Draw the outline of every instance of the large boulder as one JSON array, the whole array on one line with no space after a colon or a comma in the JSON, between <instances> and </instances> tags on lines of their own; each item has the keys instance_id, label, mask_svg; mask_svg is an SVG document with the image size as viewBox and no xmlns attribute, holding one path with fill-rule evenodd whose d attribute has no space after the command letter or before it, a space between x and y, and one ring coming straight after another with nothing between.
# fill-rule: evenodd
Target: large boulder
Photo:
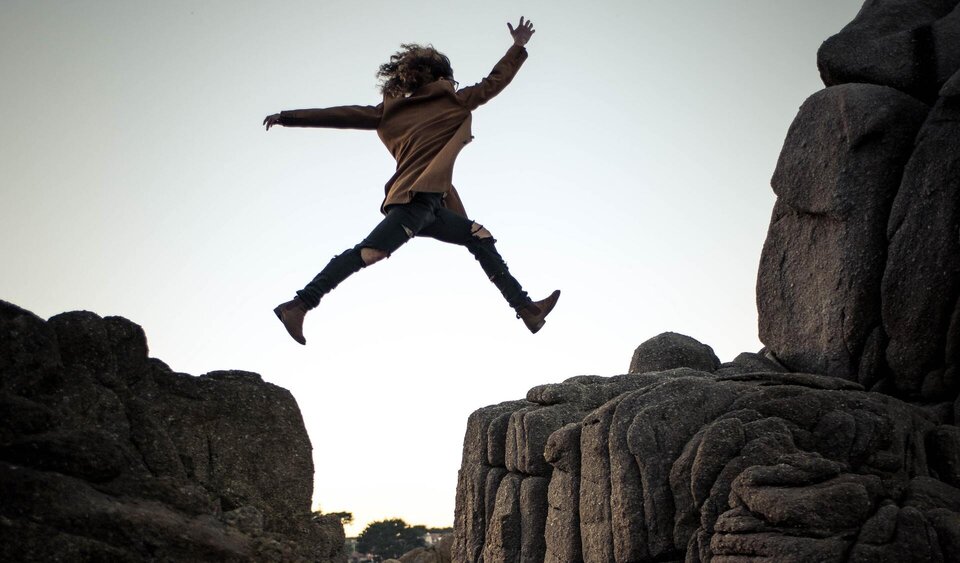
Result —
<instances>
[{"instance_id":1,"label":"large boulder","mask_svg":"<svg viewBox=\"0 0 960 563\"><path fill-rule=\"evenodd\" d=\"M880 294L886 259L888 214L917 133L927 114L927 106L892 88L863 84L851 84L829 88L815 94L803 104L787 135L771 184L778 197L761 258L757 286L760 338L779 361L794 371L807 371L858 380L869 386L877 380L881 324Z\"/></svg>"},{"instance_id":2,"label":"large boulder","mask_svg":"<svg viewBox=\"0 0 960 563\"><path fill-rule=\"evenodd\" d=\"M295 400L288 391L263 381L258 374L237 371L215 372L198 377L177 373L158 360L149 358L145 334L140 327L121 317L102 317L90 312L63 313L46 321L18 307L0 300L0 498L0 559L7 561L98 560L257 561L344 561L342 524L336 517L316 517L310 512L313 472L311 445Z\"/></svg>"},{"instance_id":3,"label":"large boulder","mask_svg":"<svg viewBox=\"0 0 960 563\"><path fill-rule=\"evenodd\" d=\"M632 357L628 373L635 374L657 371L661 371L683 367L706 371L713 371L721 365L712 348L688 336L672 332L665 332L646 341L637 347Z\"/></svg>"},{"instance_id":4,"label":"large boulder","mask_svg":"<svg viewBox=\"0 0 960 563\"><path fill-rule=\"evenodd\" d=\"M855 20L821 46L818 61L827 89L811 97L801 109L787 137L772 183L778 197L760 265L757 288L760 334L771 355L790 369L823 373L856 380L871 389L930 402L956 399L960 387L956 365L960 350L960 241L956 234L960 226L960 12L959 0L879 0L866 2Z\"/></svg>"},{"instance_id":5,"label":"large boulder","mask_svg":"<svg viewBox=\"0 0 960 563\"><path fill-rule=\"evenodd\" d=\"M877 0L866 2L854 20L835 35L824 42L818 53L817 61L824 84L830 86L847 83L868 83L889 86L927 101L935 99L939 89L950 76L960 68L960 11L957 0Z\"/></svg>"},{"instance_id":6,"label":"large boulder","mask_svg":"<svg viewBox=\"0 0 960 563\"><path fill-rule=\"evenodd\" d=\"M917 136L916 147L906 167L901 188L894 201L888 228L889 246L883 282L883 325L889 340L886 349L886 360L891 373L890 389L901 394L922 396L929 401L945 395L955 395L960 384L960 287L960 131L960 71L941 90L941 96Z\"/></svg>"}]
</instances>

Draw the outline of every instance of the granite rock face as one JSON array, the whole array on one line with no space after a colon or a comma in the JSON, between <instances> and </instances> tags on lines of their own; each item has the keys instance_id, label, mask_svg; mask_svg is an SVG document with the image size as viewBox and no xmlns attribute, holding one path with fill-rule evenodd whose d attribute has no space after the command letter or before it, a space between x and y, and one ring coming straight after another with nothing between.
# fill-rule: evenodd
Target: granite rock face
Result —
<instances>
[{"instance_id":1,"label":"granite rock face","mask_svg":"<svg viewBox=\"0 0 960 563\"><path fill-rule=\"evenodd\" d=\"M887 222L914 139L927 114L927 106L892 88L863 84L849 84L828 88L810 97L801 108L788 133L771 185L778 197L762 254L757 289L760 337L782 363L793 368L873 383L877 376L872 347L881 329L881 284L886 264Z\"/></svg>"},{"instance_id":2,"label":"granite rock face","mask_svg":"<svg viewBox=\"0 0 960 563\"><path fill-rule=\"evenodd\" d=\"M854 21L822 45L817 60L826 88L805 101L789 130L771 183L777 197L757 276L759 335L766 348L721 364L708 346L676 333L665 333L638 346L626 375L576 377L530 389L525 399L478 409L468 422L458 486L453 559L459 562L547 561L552 562L781 561L960 562L960 159L960 2L956 0L867 0Z\"/></svg>"},{"instance_id":3,"label":"granite rock face","mask_svg":"<svg viewBox=\"0 0 960 563\"><path fill-rule=\"evenodd\" d=\"M884 331L888 340L885 356L891 390L901 394L919 394L929 401L945 393L955 394L960 386L960 289L960 184L960 71L940 90L941 96L930 112L916 139L916 144L905 169L901 186L892 206L888 228L889 247L882 287L882 311Z\"/></svg>"},{"instance_id":4,"label":"granite rock face","mask_svg":"<svg viewBox=\"0 0 960 563\"><path fill-rule=\"evenodd\" d=\"M719 367L720 362L710 347L684 335L668 332L653 338L641 344L634 352L628 372L632 374L666 370L678 367L687 367L712 371Z\"/></svg>"},{"instance_id":5,"label":"granite rock face","mask_svg":"<svg viewBox=\"0 0 960 563\"><path fill-rule=\"evenodd\" d=\"M267 383L256 374L237 371L214 372L198 377L173 372L163 362L148 357L146 338L140 326L120 317L101 317L89 312L64 313L45 321L23 309L0 300L0 499L0 561L343 561L343 529L337 517L314 517L310 512L313 472L312 449L296 402L288 391Z\"/></svg>"},{"instance_id":6,"label":"granite rock face","mask_svg":"<svg viewBox=\"0 0 960 563\"><path fill-rule=\"evenodd\" d=\"M790 370L821 373L858 381L866 388L913 400L933 401L956 397L960 387L956 366L960 339L960 202L960 4L955 0L873 0L866 2L853 22L821 46L818 61L827 88L808 98L789 130L772 183L777 197L756 283L761 338L770 354Z\"/></svg>"},{"instance_id":7,"label":"granite rock face","mask_svg":"<svg viewBox=\"0 0 960 563\"><path fill-rule=\"evenodd\" d=\"M960 519L960 438L949 403L935 408L911 404L885 394L865 391L858 383L832 376L782 371L749 371L730 363L710 372L687 367L611 377L580 377L531 389L526 399L480 409L471 416L465 441L458 490L453 561L595 562L744 560L757 557L779 561L841 561L852 560L955 561Z\"/></svg>"},{"instance_id":8,"label":"granite rock face","mask_svg":"<svg viewBox=\"0 0 960 563\"><path fill-rule=\"evenodd\" d=\"M960 12L958 0L867 0L853 21L837 34L825 41L818 52L817 61L824 84L828 86L846 83L864 83L890 86L927 102L934 101L940 88L960 67L960 55L957 48L960 41Z\"/></svg>"}]
</instances>

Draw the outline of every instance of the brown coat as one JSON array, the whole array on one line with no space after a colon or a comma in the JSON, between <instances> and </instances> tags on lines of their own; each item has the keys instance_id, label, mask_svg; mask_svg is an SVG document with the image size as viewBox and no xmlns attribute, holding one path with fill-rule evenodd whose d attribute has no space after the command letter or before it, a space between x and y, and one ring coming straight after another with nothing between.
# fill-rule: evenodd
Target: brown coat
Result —
<instances>
[{"instance_id":1,"label":"brown coat","mask_svg":"<svg viewBox=\"0 0 960 563\"><path fill-rule=\"evenodd\" d=\"M471 141L471 111L497 95L512 79L528 55L524 47L512 46L485 79L475 85L456 90L452 82L444 79L425 85L408 97L385 97L382 103L375 106L351 106L283 111L279 123L284 126L365 129L375 130L397 162L396 172L385 186L385 197L381 206L382 213L388 205L408 203L416 192L444 193L444 206L466 217L462 203L452 184L452 176L455 159L462 148Z\"/></svg>"}]
</instances>

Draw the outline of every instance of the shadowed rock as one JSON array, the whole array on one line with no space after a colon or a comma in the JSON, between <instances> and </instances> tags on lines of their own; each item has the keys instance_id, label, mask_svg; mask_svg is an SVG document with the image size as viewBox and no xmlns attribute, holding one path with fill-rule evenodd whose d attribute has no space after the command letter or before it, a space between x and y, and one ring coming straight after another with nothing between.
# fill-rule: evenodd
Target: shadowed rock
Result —
<instances>
[{"instance_id":1,"label":"shadowed rock","mask_svg":"<svg viewBox=\"0 0 960 563\"><path fill-rule=\"evenodd\" d=\"M960 362L960 240L957 235L960 225L960 72L942 90L940 99L933 108L917 137L916 146L906 167L901 188L894 201L888 227L889 249L883 281L883 326L889 339L886 349L886 360L891 372L890 388L903 395L920 395L929 400L949 393L955 396L960 384L958 369Z\"/></svg>"},{"instance_id":2,"label":"shadowed rock","mask_svg":"<svg viewBox=\"0 0 960 563\"><path fill-rule=\"evenodd\" d=\"M547 520L545 524L545 562L567 562L576 561L582 552L580 532L579 509L580 446L582 423L571 423L552 433L546 446L544 454L546 461L554 467L549 483L547 495Z\"/></svg>"},{"instance_id":3,"label":"shadowed rock","mask_svg":"<svg viewBox=\"0 0 960 563\"><path fill-rule=\"evenodd\" d=\"M720 363L711 348L688 336L670 332L666 332L648 340L640 345L635 351L630 364L629 373L634 374L657 371L663 371L683 367L704 371L713 371L719 367Z\"/></svg>"},{"instance_id":4,"label":"shadowed rock","mask_svg":"<svg viewBox=\"0 0 960 563\"><path fill-rule=\"evenodd\" d=\"M879 380L876 363L869 361L876 353L867 345L881 328L881 284L886 263L887 224L890 207L900 184L903 168L912 150L914 138L925 117L927 107L895 89L871 85L853 84L826 89L810 97L802 106L788 133L772 182L778 197L762 254L757 284L760 338L779 361L792 370L833 375L872 384Z\"/></svg>"},{"instance_id":5,"label":"shadowed rock","mask_svg":"<svg viewBox=\"0 0 960 563\"><path fill-rule=\"evenodd\" d=\"M708 346L676 333L665 333L638 346L626 376L578 376L530 389L525 401L489 422L482 466L468 460L482 458L469 425L461 476L484 471L495 478L458 488L458 508L485 505L489 526L456 526L457 541L474 547L457 561L519 560L526 546L539 546L538 525L523 525L523 513L539 516L545 508L544 559L551 562L774 561L956 561L960 548L960 374L960 76L960 9L958 0L869 0L852 23L823 44L817 60L827 88L807 99L790 127L772 182L777 198L756 281L760 336L766 348L721 364ZM522 496L523 484L549 478L545 493Z\"/></svg>"},{"instance_id":6,"label":"shadowed rock","mask_svg":"<svg viewBox=\"0 0 960 563\"><path fill-rule=\"evenodd\" d=\"M863 391L856 383L813 374L765 373L718 376L688 370L634 375L633 386L575 422L556 427L547 440L542 457L554 467L548 480L508 470L500 482L488 528L468 542L483 545L483 561L531 560L523 554L536 551L546 561L625 561L704 560L759 554L778 560L843 560L846 553L892 554L908 548L942 561L947 556L935 530L943 528L944 545L950 545L955 535L950 528L960 514L960 490L947 481L930 476L935 466L947 474L951 462L928 452L928 444L951 452L953 433L933 423L926 411L885 395ZM930 532L919 549L900 536L873 542L869 522L883 505L916 513ZM576 399L566 406L574 413L593 392L565 393ZM585 387L605 385L599 378L588 378ZM622 385L625 376L610 378L609 385ZM546 485L546 493L523 494ZM471 535L467 529L456 529L457 535ZM542 531L538 520L546 513ZM537 409L525 406L527 416Z\"/></svg>"},{"instance_id":7,"label":"shadowed rock","mask_svg":"<svg viewBox=\"0 0 960 563\"><path fill-rule=\"evenodd\" d=\"M314 518L310 512L313 472L311 448L296 402L288 391L262 381L257 374L236 371L211 373L198 378L173 372L162 362L149 358L143 329L121 317L102 318L90 312L63 313L47 322L9 303L0 302L0 402L3 406L0 455L0 559L14 561L84 560L125 561L160 560L197 561L251 561L344 560L342 526L337 518Z\"/></svg>"},{"instance_id":8,"label":"shadowed rock","mask_svg":"<svg viewBox=\"0 0 960 563\"><path fill-rule=\"evenodd\" d=\"M892 87L924 100L935 100L937 91L950 76L960 68L960 51L957 46L960 38L960 12L957 0L882 0L866 2L853 21L837 34L825 41L818 52L817 61L824 84L829 86L847 83L869 83Z\"/></svg>"},{"instance_id":9,"label":"shadowed rock","mask_svg":"<svg viewBox=\"0 0 960 563\"><path fill-rule=\"evenodd\" d=\"M530 405L527 401L512 401L478 410L469 417L464 442L461 469L458 474L455 520L455 530L459 531L455 536L451 551L454 559L458 561L478 561L483 553L485 532L491 519L496 496L501 482L506 474L505 461L507 422L512 413Z\"/></svg>"}]
</instances>

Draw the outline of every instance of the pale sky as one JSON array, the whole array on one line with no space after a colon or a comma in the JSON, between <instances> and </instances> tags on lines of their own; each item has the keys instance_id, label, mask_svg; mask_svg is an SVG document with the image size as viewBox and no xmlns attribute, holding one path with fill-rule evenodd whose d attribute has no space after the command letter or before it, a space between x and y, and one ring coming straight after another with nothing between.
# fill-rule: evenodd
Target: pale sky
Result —
<instances>
[{"instance_id":1,"label":"pale sky","mask_svg":"<svg viewBox=\"0 0 960 563\"><path fill-rule=\"evenodd\" d=\"M371 521L391 517L429 526L452 526L456 479L467 415L479 407L524 396L529 387L585 374L624 374L635 346L665 330L687 334L713 347L722 361L759 348L754 280L774 198L768 183L788 127L804 99L822 87L815 64L818 45L852 19L862 3L856 0L456 1L81 1L3 0L0 4L0 169L3 177L0 213L0 297L46 317L78 308L128 318L145 327L152 356L194 376L217 369L252 370L295 394L313 443L316 468L315 508L354 513L353 536ZM379 103L374 72L402 42L431 43L449 56L461 87L483 79L512 42L505 23L522 15L535 23L529 58L509 88L474 113L474 141L461 153L454 178L471 218L487 226L516 277L536 300L559 287L562 299L539 335L529 334L465 249L421 238L342 284L306 317L307 348L292 342L272 313L336 254L360 241L380 219L378 207L395 163L372 131L261 128L263 116L285 109Z\"/></svg>"}]
</instances>

